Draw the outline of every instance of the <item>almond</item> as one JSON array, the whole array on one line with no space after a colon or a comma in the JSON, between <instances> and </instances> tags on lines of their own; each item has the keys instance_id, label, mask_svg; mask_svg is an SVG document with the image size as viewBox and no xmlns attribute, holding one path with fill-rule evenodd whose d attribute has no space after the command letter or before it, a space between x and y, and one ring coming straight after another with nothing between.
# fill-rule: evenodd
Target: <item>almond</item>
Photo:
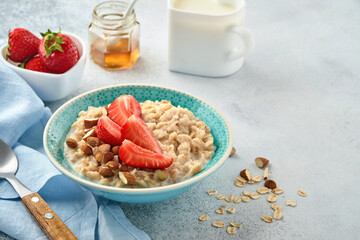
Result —
<instances>
[{"instance_id":1,"label":"almond","mask_svg":"<svg viewBox=\"0 0 360 240\"><path fill-rule=\"evenodd\" d=\"M124 172L128 172L129 171L128 166L129 165L124 164L120 164L119 169L120 171Z\"/></svg>"},{"instance_id":2,"label":"almond","mask_svg":"<svg viewBox=\"0 0 360 240\"><path fill-rule=\"evenodd\" d=\"M69 139L66 139L66 145L71 148L76 148L78 145L76 141L77 140L75 140L71 138L67 138Z\"/></svg>"},{"instance_id":3,"label":"almond","mask_svg":"<svg viewBox=\"0 0 360 240\"><path fill-rule=\"evenodd\" d=\"M86 156L92 155L93 154L92 149L89 145L84 144L84 145L81 146L81 150L84 154Z\"/></svg>"},{"instance_id":4,"label":"almond","mask_svg":"<svg viewBox=\"0 0 360 240\"><path fill-rule=\"evenodd\" d=\"M240 176L244 178L244 179L248 181L252 178L251 177L250 173L248 169L244 169L240 172Z\"/></svg>"},{"instance_id":5,"label":"almond","mask_svg":"<svg viewBox=\"0 0 360 240\"><path fill-rule=\"evenodd\" d=\"M96 137L88 137L86 140L86 141L90 146L95 147L99 146L99 144L100 140Z\"/></svg>"},{"instance_id":6,"label":"almond","mask_svg":"<svg viewBox=\"0 0 360 240\"><path fill-rule=\"evenodd\" d=\"M261 157L256 157L255 160L256 165L260 168L266 167L268 165L269 161L268 159Z\"/></svg>"},{"instance_id":7,"label":"almond","mask_svg":"<svg viewBox=\"0 0 360 240\"><path fill-rule=\"evenodd\" d=\"M119 156L117 155L115 155L113 159L114 162L115 160L115 162L119 163Z\"/></svg>"},{"instance_id":8,"label":"almond","mask_svg":"<svg viewBox=\"0 0 360 240\"><path fill-rule=\"evenodd\" d=\"M84 127L87 129L91 128L97 125L98 119L99 118L92 118L90 119L85 119L84 122Z\"/></svg>"},{"instance_id":9,"label":"almond","mask_svg":"<svg viewBox=\"0 0 360 240\"><path fill-rule=\"evenodd\" d=\"M119 169L120 164L118 162L114 161L109 161L105 164L112 170L116 170Z\"/></svg>"},{"instance_id":10,"label":"almond","mask_svg":"<svg viewBox=\"0 0 360 240\"><path fill-rule=\"evenodd\" d=\"M105 153L110 151L111 146L108 144L103 144L99 146L99 150L102 154L106 154Z\"/></svg>"},{"instance_id":11,"label":"almond","mask_svg":"<svg viewBox=\"0 0 360 240\"><path fill-rule=\"evenodd\" d=\"M95 155L95 157L96 161L100 164L103 162L104 156L101 152L97 152Z\"/></svg>"},{"instance_id":12,"label":"almond","mask_svg":"<svg viewBox=\"0 0 360 240\"><path fill-rule=\"evenodd\" d=\"M229 157L232 157L236 152L236 150L233 146L230 154Z\"/></svg>"},{"instance_id":13,"label":"almond","mask_svg":"<svg viewBox=\"0 0 360 240\"><path fill-rule=\"evenodd\" d=\"M155 169L155 173L157 177L160 181L163 181L167 179L169 174L167 170L166 169L162 170L161 169L157 169L156 171Z\"/></svg>"},{"instance_id":14,"label":"almond","mask_svg":"<svg viewBox=\"0 0 360 240\"><path fill-rule=\"evenodd\" d=\"M125 185L136 185L136 181L135 176L128 172L119 172L119 177Z\"/></svg>"},{"instance_id":15,"label":"almond","mask_svg":"<svg viewBox=\"0 0 360 240\"><path fill-rule=\"evenodd\" d=\"M104 177L106 178L108 177L112 177L114 174L111 169L110 170L107 166L103 166L99 168L99 174Z\"/></svg>"},{"instance_id":16,"label":"almond","mask_svg":"<svg viewBox=\"0 0 360 240\"><path fill-rule=\"evenodd\" d=\"M120 146L115 146L113 147L112 147L111 151L112 151L114 155L118 155L119 154L119 150Z\"/></svg>"},{"instance_id":17,"label":"almond","mask_svg":"<svg viewBox=\"0 0 360 240\"><path fill-rule=\"evenodd\" d=\"M106 152L104 155L104 157L102 163L105 164L108 162L113 160L114 156L115 155L111 152Z\"/></svg>"},{"instance_id":18,"label":"almond","mask_svg":"<svg viewBox=\"0 0 360 240\"><path fill-rule=\"evenodd\" d=\"M273 180L267 180L266 182L265 180L264 186L270 189L275 189L277 186L276 182Z\"/></svg>"},{"instance_id":19,"label":"almond","mask_svg":"<svg viewBox=\"0 0 360 240\"><path fill-rule=\"evenodd\" d=\"M85 140L90 137L96 137L96 133L95 129L92 129L90 130L84 135L83 140Z\"/></svg>"}]
</instances>

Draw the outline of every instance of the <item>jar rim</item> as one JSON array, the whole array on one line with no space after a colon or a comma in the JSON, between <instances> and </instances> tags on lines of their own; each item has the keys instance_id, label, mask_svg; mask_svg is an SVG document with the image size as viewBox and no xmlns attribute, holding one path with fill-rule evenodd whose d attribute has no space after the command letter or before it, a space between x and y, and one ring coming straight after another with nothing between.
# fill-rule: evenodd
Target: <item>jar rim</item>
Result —
<instances>
[{"instance_id":1,"label":"jar rim","mask_svg":"<svg viewBox=\"0 0 360 240\"><path fill-rule=\"evenodd\" d=\"M92 22L95 26L109 30L116 30L120 28L126 28L132 23L136 21L136 18L134 8L128 16L124 18L122 17L126 10L130 2L122 1L115 1L111 0L109 1L105 1L100 3L95 6L92 14L93 18ZM101 10L113 10L106 13L107 14L102 13L101 14Z\"/></svg>"}]
</instances>

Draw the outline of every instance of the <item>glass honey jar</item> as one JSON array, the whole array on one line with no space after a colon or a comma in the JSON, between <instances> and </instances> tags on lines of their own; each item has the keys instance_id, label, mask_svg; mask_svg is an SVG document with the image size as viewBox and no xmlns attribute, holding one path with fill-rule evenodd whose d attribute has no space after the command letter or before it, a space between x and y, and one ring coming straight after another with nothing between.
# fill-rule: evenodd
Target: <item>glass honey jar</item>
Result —
<instances>
[{"instance_id":1,"label":"glass honey jar","mask_svg":"<svg viewBox=\"0 0 360 240\"><path fill-rule=\"evenodd\" d=\"M126 10L129 5L129 1L106 1L95 6L92 16L92 21L89 27L90 59L105 69L110 70L124 69L131 68L135 63L139 57L139 48L140 26L136 18L134 9L127 17L123 17Z\"/></svg>"}]
</instances>

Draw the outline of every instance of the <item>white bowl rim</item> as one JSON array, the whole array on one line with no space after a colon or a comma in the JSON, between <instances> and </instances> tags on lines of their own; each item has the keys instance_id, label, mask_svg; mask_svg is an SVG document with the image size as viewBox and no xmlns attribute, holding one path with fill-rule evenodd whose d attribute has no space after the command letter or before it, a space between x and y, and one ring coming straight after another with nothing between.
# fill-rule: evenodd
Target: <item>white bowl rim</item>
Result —
<instances>
[{"instance_id":1,"label":"white bowl rim","mask_svg":"<svg viewBox=\"0 0 360 240\"><path fill-rule=\"evenodd\" d=\"M32 72L30 73L37 75L35 74L45 75L50 78L58 78L70 72L74 69L76 65L80 64L87 55L87 51L85 42L79 37L76 35L72 33L66 32L60 32L78 40L80 42L82 49L82 53L79 59L74 66L73 66L67 71L63 73L59 74L51 73L47 73L35 71L33 71L26 69L21 68L14 65L10 63L3 57L2 53L4 48L6 48L8 44L8 42L7 42L3 45L0 48L0 57L1 61L5 63L8 67L17 71L26 71L23 73L27 73Z\"/></svg>"},{"instance_id":2,"label":"white bowl rim","mask_svg":"<svg viewBox=\"0 0 360 240\"><path fill-rule=\"evenodd\" d=\"M44 131L43 138L43 142L44 148L48 157L52 163L58 170L68 177L77 182L83 185L104 191L108 191L114 193L120 193L133 194L133 195L146 193L157 192L155 193L170 191L180 187L184 187L195 183L209 175L219 168L225 161L229 157L233 144L233 136L232 131L230 125L224 116L215 108L210 104L203 100L193 95L177 89L166 87L161 86L153 84L118 84L95 89L84 93L75 97L64 104L56 110L48 121ZM225 123L229 131L229 144L225 152L219 161L213 166L205 172L182 181L177 183L158 187L142 188L121 188L110 186L100 184L87 179L84 179L73 174L61 166L51 154L45 143L47 142L47 133L49 129L50 124L58 113L67 107L75 102L80 98L86 95L107 89L115 88L122 86L140 86L160 88L170 90L184 94L194 98L208 105L216 112L221 116Z\"/></svg>"}]
</instances>

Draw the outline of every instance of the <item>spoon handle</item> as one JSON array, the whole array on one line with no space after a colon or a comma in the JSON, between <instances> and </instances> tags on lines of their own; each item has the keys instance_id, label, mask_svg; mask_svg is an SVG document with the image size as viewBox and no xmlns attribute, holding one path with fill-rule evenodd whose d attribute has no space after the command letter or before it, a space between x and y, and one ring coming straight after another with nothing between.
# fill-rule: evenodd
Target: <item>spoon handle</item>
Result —
<instances>
[{"instance_id":1,"label":"spoon handle","mask_svg":"<svg viewBox=\"0 0 360 240\"><path fill-rule=\"evenodd\" d=\"M77 239L75 236L67 227L55 213L48 205L40 196L37 192L24 196L22 199L22 201L25 206L50 240L61 239L72 240Z\"/></svg>"}]
</instances>

